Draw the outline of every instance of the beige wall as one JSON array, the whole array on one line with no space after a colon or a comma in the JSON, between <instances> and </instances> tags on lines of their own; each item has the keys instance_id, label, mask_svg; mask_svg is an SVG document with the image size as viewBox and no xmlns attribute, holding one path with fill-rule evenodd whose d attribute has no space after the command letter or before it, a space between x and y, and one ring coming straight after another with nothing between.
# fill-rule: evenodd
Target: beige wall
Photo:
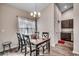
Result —
<instances>
[{"instance_id":1,"label":"beige wall","mask_svg":"<svg viewBox=\"0 0 79 59\"><path fill-rule=\"evenodd\" d=\"M63 13L62 16L61 20L64 20L73 19L73 8L71 8L71 9Z\"/></svg>"},{"instance_id":2,"label":"beige wall","mask_svg":"<svg viewBox=\"0 0 79 59\"><path fill-rule=\"evenodd\" d=\"M16 46L18 41L17 40L16 34L17 30L17 17L15 16L22 16L30 18L29 17L29 13L26 12L12 7L4 4L0 4L0 51L2 51L2 44L1 46L2 42L9 41L13 42L12 43L12 47L15 47Z\"/></svg>"},{"instance_id":3,"label":"beige wall","mask_svg":"<svg viewBox=\"0 0 79 59\"><path fill-rule=\"evenodd\" d=\"M71 32L72 33L72 37L71 37L73 41L73 30L71 29L63 29L62 31L61 26L61 21L64 20L73 19L74 18L73 15L73 8L67 11L62 14L61 12L55 4L54 17L55 17L54 20L54 26L55 24L54 29L54 36L55 38L54 39L57 44L58 42L58 40L62 38L60 37L61 35L61 31L66 32ZM58 24L58 19L60 22Z\"/></svg>"},{"instance_id":4,"label":"beige wall","mask_svg":"<svg viewBox=\"0 0 79 59\"><path fill-rule=\"evenodd\" d=\"M74 47L73 52L79 54L79 4L77 3L75 4L74 5Z\"/></svg>"},{"instance_id":5,"label":"beige wall","mask_svg":"<svg viewBox=\"0 0 79 59\"><path fill-rule=\"evenodd\" d=\"M73 19L74 21L73 17L74 18L73 12L73 8L71 8L71 9L67 11L62 14L61 20L66 20ZM67 29L61 29L62 32L67 32L72 33L71 36L71 40L73 41L74 40L73 35L73 29L69 29L71 28ZM73 25L74 25L74 24L73 23Z\"/></svg>"},{"instance_id":6,"label":"beige wall","mask_svg":"<svg viewBox=\"0 0 79 59\"><path fill-rule=\"evenodd\" d=\"M54 39L57 44L59 39L60 40L61 27L61 22L59 22L59 23L57 22L61 20L61 16L62 16L61 12L55 4L54 16L54 36L55 38Z\"/></svg>"},{"instance_id":7,"label":"beige wall","mask_svg":"<svg viewBox=\"0 0 79 59\"><path fill-rule=\"evenodd\" d=\"M41 16L39 20L38 21L38 31L40 32L40 36L42 32L46 32L45 31L50 33L51 41L51 45L54 46L55 46L54 39L54 4L50 4L48 7L41 12Z\"/></svg>"}]
</instances>

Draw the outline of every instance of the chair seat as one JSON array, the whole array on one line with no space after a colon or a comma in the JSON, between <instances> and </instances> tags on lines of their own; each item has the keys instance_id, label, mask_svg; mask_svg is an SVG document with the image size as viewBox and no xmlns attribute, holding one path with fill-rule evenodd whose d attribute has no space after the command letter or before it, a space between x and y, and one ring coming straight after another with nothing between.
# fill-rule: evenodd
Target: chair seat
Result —
<instances>
[{"instance_id":1,"label":"chair seat","mask_svg":"<svg viewBox=\"0 0 79 59\"><path fill-rule=\"evenodd\" d=\"M30 52L31 52L36 51L36 50L35 46L32 46L31 48L33 49L30 51L30 47L28 45L27 47L27 51Z\"/></svg>"},{"instance_id":2,"label":"chair seat","mask_svg":"<svg viewBox=\"0 0 79 59\"><path fill-rule=\"evenodd\" d=\"M36 49L36 46L34 45L31 46L33 47L31 48ZM37 47L40 48L42 46L40 45Z\"/></svg>"},{"instance_id":3,"label":"chair seat","mask_svg":"<svg viewBox=\"0 0 79 59\"><path fill-rule=\"evenodd\" d=\"M27 46L26 47L27 52L30 52L30 48L31 47ZM33 45L32 47L32 51L35 51L35 47ZM25 50L25 46L23 46L23 50Z\"/></svg>"},{"instance_id":4,"label":"chair seat","mask_svg":"<svg viewBox=\"0 0 79 59\"><path fill-rule=\"evenodd\" d=\"M41 46L44 47L42 46L46 46L47 43L43 43Z\"/></svg>"}]
</instances>

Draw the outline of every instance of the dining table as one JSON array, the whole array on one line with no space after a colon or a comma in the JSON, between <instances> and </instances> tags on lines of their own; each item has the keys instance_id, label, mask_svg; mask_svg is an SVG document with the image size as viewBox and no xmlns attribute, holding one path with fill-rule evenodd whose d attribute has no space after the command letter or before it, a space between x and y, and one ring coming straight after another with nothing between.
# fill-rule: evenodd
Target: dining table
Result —
<instances>
[{"instance_id":1,"label":"dining table","mask_svg":"<svg viewBox=\"0 0 79 59\"><path fill-rule=\"evenodd\" d=\"M39 55L39 51L38 47L43 44L46 43L48 51L49 54L50 52L50 39L49 38L47 39L40 38L38 39L32 39L30 40L33 45L35 45L36 50L36 54L34 55L38 56Z\"/></svg>"}]
</instances>

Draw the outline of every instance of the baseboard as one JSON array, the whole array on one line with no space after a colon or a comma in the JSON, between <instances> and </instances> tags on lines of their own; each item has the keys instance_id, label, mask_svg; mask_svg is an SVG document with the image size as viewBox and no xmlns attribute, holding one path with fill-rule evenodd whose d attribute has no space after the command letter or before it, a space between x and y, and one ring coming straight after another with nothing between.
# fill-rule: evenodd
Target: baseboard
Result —
<instances>
[{"instance_id":1,"label":"baseboard","mask_svg":"<svg viewBox=\"0 0 79 59\"><path fill-rule=\"evenodd\" d=\"M75 54L79 54L79 52L78 51L74 51L73 49L73 53Z\"/></svg>"}]
</instances>

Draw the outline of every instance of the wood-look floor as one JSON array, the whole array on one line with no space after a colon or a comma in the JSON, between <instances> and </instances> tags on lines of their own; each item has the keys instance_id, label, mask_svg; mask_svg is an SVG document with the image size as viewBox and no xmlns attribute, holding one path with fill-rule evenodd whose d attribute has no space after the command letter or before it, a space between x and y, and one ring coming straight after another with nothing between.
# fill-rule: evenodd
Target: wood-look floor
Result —
<instances>
[{"instance_id":1,"label":"wood-look floor","mask_svg":"<svg viewBox=\"0 0 79 59\"><path fill-rule=\"evenodd\" d=\"M56 46L55 47L51 47L50 52L50 54L48 54L46 50L45 54L41 54L43 53L41 51L40 56L74 56L73 52L72 54L73 48L73 43L71 42L65 41L65 44L56 44ZM7 52L1 56L24 56L24 53L19 52L21 51L15 52L16 50L16 49L11 52ZM28 54L25 56L29 56L29 52Z\"/></svg>"}]
</instances>

